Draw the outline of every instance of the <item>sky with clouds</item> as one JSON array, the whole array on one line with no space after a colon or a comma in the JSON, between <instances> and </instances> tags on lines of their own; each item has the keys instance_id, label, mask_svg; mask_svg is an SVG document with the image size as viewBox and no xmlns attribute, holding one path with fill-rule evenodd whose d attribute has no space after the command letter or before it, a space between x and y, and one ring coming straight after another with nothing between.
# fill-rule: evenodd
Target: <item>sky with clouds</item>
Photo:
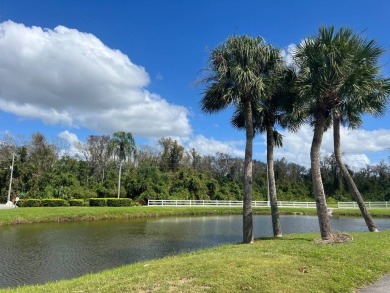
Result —
<instances>
[{"instance_id":1,"label":"sky with clouds","mask_svg":"<svg viewBox=\"0 0 390 293\"><path fill-rule=\"evenodd\" d=\"M201 0L195 2L179 1L92 1L44 1L0 0L0 134L11 133L27 137L38 130L50 138L61 138L71 143L82 141L90 134L111 134L117 131L131 131L139 144L149 144L164 136L174 137L189 149L194 148L202 154L228 153L233 156L243 157L245 144L244 132L237 131L230 126L231 109L215 115L206 115L200 112L199 104L204 89L197 82L207 64L209 52L231 35L248 34L252 36L263 36L267 42L283 49L287 56L294 44L315 33L321 25L348 26L370 38L376 39L387 51L382 60L384 76L390 74L390 36L387 32L390 22L387 13L390 9L390 1L298 1L279 1L275 3L262 3L252 0L237 1ZM380 119L365 117L362 128L356 130L342 129L342 146L346 162L356 169L388 159L390 144L390 110ZM276 150L275 157L308 166L312 132L308 125L294 133L283 131L284 147ZM265 161L265 137L259 134L255 139L254 158ZM324 135L323 154L331 154L333 146L331 131Z\"/></svg>"}]
</instances>

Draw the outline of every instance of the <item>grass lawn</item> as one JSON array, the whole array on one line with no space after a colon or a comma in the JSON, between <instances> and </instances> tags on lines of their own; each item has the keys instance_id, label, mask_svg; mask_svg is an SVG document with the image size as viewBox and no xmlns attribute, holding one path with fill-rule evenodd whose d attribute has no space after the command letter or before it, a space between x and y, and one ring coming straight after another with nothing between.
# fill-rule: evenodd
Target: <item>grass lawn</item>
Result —
<instances>
[{"instance_id":1,"label":"grass lawn","mask_svg":"<svg viewBox=\"0 0 390 293\"><path fill-rule=\"evenodd\" d=\"M257 239L253 245L240 244L223 246L161 259L133 264L95 274L86 275L76 279L61 281L43 285L22 287L6 290L0 290L0 292L285 292L352 292L356 289L376 280L390 269L390 230L377 233L350 233L353 237L353 241L348 243L334 244L323 244L314 242L318 234L299 234L287 235L280 239Z\"/></svg>"}]
</instances>

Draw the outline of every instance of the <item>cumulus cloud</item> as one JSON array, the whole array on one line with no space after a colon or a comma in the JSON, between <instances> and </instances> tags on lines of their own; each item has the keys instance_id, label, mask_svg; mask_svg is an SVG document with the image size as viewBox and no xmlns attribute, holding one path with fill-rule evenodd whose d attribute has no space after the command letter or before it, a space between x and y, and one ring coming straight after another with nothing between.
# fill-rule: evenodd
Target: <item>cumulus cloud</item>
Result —
<instances>
[{"instance_id":1,"label":"cumulus cloud","mask_svg":"<svg viewBox=\"0 0 390 293\"><path fill-rule=\"evenodd\" d=\"M143 67L132 63L128 56L117 50L109 48L93 35L58 25L54 30L37 27L29 27L9 21L0 23L0 75L0 109L22 117L40 119L48 124L60 124L75 127L84 127L104 133L110 133L121 130L130 131L135 135L148 136L189 135L191 131L188 119L188 110L181 106L171 104L157 94L149 92L144 88L150 83L149 76Z\"/></svg>"},{"instance_id":2,"label":"cumulus cloud","mask_svg":"<svg viewBox=\"0 0 390 293\"><path fill-rule=\"evenodd\" d=\"M295 44L291 44L287 46L288 47L281 50L282 55L285 60L287 64L287 65L291 66L294 64L293 55L294 51L295 53L296 48L297 48Z\"/></svg>"},{"instance_id":3,"label":"cumulus cloud","mask_svg":"<svg viewBox=\"0 0 390 293\"><path fill-rule=\"evenodd\" d=\"M61 144L60 149L60 155L64 155L66 154L71 156L75 156L77 155L81 157L84 155L80 152L79 146L81 142L75 133L72 133L67 130L62 132L57 135L59 139Z\"/></svg>"},{"instance_id":4,"label":"cumulus cloud","mask_svg":"<svg viewBox=\"0 0 390 293\"><path fill-rule=\"evenodd\" d=\"M70 144L80 143L78 142L80 142L76 134L72 133L67 130L58 134L58 137L62 139Z\"/></svg>"},{"instance_id":5,"label":"cumulus cloud","mask_svg":"<svg viewBox=\"0 0 390 293\"><path fill-rule=\"evenodd\" d=\"M244 157L245 153L243 149L245 142L243 141L219 141L212 138L207 138L202 135L197 135L187 143L188 150L193 148L202 155L215 155L217 152L229 154L235 157Z\"/></svg>"},{"instance_id":6,"label":"cumulus cloud","mask_svg":"<svg viewBox=\"0 0 390 293\"><path fill-rule=\"evenodd\" d=\"M368 155L377 152L385 151L390 144L390 130L386 129L374 130L370 131L362 129L351 130L341 126L341 143L342 151L345 163L354 169L359 169L366 166L366 164L373 164L378 162L371 162ZM294 133L282 131L283 136L283 148L275 149L275 158L280 158L285 157L289 162L293 162L310 168L310 149L313 136L313 131L311 127L305 124L298 132ZM324 134L321 150L321 155L323 156L333 154L333 133L331 129Z\"/></svg>"}]
</instances>

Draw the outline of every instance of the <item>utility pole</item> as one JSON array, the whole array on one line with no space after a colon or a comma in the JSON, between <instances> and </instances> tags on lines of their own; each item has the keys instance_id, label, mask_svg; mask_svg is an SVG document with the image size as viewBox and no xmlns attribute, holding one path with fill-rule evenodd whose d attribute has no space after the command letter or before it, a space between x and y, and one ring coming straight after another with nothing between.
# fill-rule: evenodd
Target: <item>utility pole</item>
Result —
<instances>
[{"instance_id":1,"label":"utility pole","mask_svg":"<svg viewBox=\"0 0 390 293\"><path fill-rule=\"evenodd\" d=\"M7 201L7 205L10 205L11 203L10 199L12 186L13 175L14 163L15 155L13 152L12 157L12 165L10 167L11 171L9 185Z\"/></svg>"}]
</instances>

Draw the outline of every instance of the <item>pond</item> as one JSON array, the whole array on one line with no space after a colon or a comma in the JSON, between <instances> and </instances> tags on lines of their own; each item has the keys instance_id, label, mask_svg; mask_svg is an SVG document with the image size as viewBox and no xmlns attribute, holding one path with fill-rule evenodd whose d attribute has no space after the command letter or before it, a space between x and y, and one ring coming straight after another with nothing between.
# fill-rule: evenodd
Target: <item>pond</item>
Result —
<instances>
[{"instance_id":1,"label":"pond","mask_svg":"<svg viewBox=\"0 0 390 293\"><path fill-rule=\"evenodd\" d=\"M180 217L134 219L119 221L106 221L90 222L34 224L2 227L0 231L0 287L13 287L26 284L37 284L57 280L73 278L78 276L144 260L159 258L185 251L189 251L229 243L238 243L242 241L242 217L235 215L230 216ZM281 223L284 234L304 232L318 232L318 218L314 216L281 216ZM339 218L331 217L332 230L343 231L368 231L362 218ZM272 237L271 216L254 216L254 229L255 237ZM390 219L374 219L379 230L390 229Z\"/></svg>"}]
</instances>

